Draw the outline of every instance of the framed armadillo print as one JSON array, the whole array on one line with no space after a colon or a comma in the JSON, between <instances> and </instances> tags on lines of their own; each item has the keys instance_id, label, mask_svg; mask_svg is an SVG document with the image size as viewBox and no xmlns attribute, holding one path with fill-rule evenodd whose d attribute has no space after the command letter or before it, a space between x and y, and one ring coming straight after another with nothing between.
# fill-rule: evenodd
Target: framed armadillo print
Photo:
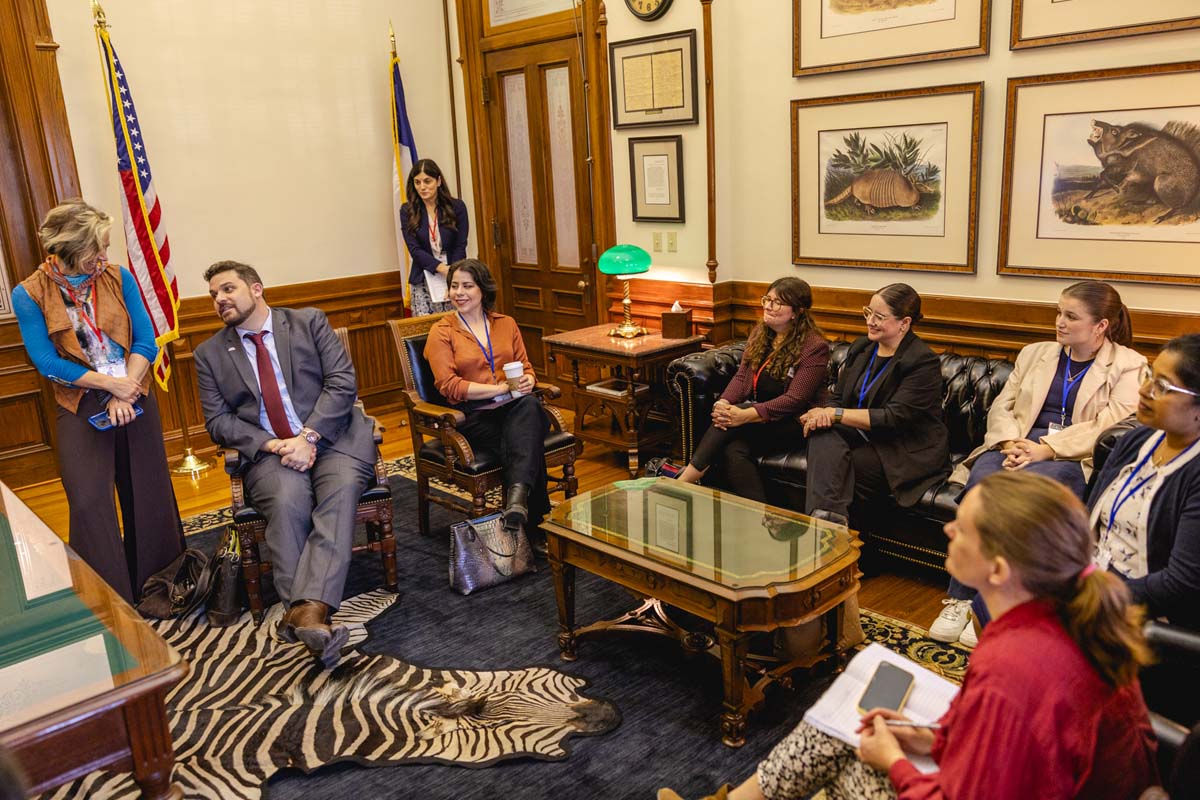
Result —
<instances>
[{"instance_id":1,"label":"framed armadillo print","mask_svg":"<svg viewBox=\"0 0 1200 800\"><path fill-rule=\"evenodd\" d=\"M1007 274L1191 284L1200 284L1200 114L1200 61L1016 78L1008 80L998 273Z\"/></svg>"},{"instance_id":2,"label":"framed armadillo print","mask_svg":"<svg viewBox=\"0 0 1200 800\"><path fill-rule=\"evenodd\" d=\"M1195 0L1141 0L1135 3L1128 0L1013 0L1010 48L1014 50L1135 35L1200 28L1200 4Z\"/></svg>"},{"instance_id":3,"label":"framed armadillo print","mask_svg":"<svg viewBox=\"0 0 1200 800\"><path fill-rule=\"evenodd\" d=\"M987 55L989 42L990 0L793 0L793 75L797 77L911 63Z\"/></svg>"},{"instance_id":4,"label":"framed armadillo print","mask_svg":"<svg viewBox=\"0 0 1200 800\"><path fill-rule=\"evenodd\" d=\"M855 95L792 100L792 260L795 265L975 272L980 143L983 87L981 82Z\"/></svg>"}]
</instances>

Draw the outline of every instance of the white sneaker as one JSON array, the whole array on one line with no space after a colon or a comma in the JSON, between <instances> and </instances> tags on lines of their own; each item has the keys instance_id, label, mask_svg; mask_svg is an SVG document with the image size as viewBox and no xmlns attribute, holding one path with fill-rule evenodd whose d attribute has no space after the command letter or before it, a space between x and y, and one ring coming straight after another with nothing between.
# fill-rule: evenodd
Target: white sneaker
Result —
<instances>
[{"instance_id":1,"label":"white sneaker","mask_svg":"<svg viewBox=\"0 0 1200 800\"><path fill-rule=\"evenodd\" d=\"M967 623L958 639L958 644L966 648L971 649L975 648L978 643L978 638L973 623Z\"/></svg>"},{"instance_id":2,"label":"white sneaker","mask_svg":"<svg viewBox=\"0 0 1200 800\"><path fill-rule=\"evenodd\" d=\"M971 601L948 598L942 600L944 607L929 629L929 637L934 640L945 643L952 643L959 640L965 629L970 628L969 624Z\"/></svg>"}]
</instances>

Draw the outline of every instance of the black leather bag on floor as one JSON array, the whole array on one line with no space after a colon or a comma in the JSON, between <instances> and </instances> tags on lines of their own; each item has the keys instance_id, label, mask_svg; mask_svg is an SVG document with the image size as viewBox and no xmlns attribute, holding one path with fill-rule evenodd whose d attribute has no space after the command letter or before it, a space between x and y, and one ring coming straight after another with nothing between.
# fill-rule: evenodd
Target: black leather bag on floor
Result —
<instances>
[{"instance_id":1,"label":"black leather bag on floor","mask_svg":"<svg viewBox=\"0 0 1200 800\"><path fill-rule=\"evenodd\" d=\"M223 627L235 624L241 616L245 605L240 546L240 542L233 526L228 526L216 551L212 558L212 582L206 606L206 614L209 624L216 627Z\"/></svg>"},{"instance_id":2,"label":"black leather bag on floor","mask_svg":"<svg viewBox=\"0 0 1200 800\"><path fill-rule=\"evenodd\" d=\"M180 616L194 609L207 598L211 587L213 559L210 555L197 548L188 548L167 566L147 579L142 589L142 597L136 608L143 616L164 619Z\"/></svg>"},{"instance_id":3,"label":"black leather bag on floor","mask_svg":"<svg viewBox=\"0 0 1200 800\"><path fill-rule=\"evenodd\" d=\"M502 514L498 512L487 516L457 523L451 526L449 576L451 588L464 595L502 583L529 572L535 571L532 550L523 528L511 533L503 528Z\"/></svg>"}]
</instances>

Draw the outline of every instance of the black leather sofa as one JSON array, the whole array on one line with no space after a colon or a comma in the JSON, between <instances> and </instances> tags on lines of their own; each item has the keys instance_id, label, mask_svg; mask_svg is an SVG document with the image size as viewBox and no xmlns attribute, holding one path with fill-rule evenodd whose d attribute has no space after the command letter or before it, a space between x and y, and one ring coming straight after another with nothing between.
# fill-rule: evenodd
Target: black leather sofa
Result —
<instances>
[{"instance_id":1,"label":"black leather sofa","mask_svg":"<svg viewBox=\"0 0 1200 800\"><path fill-rule=\"evenodd\" d=\"M954 517L957 497L963 486L945 480L931 488L913 508L901 508L892 503L877 504L869 508L851 508L852 525L863 533L867 556L883 556L942 570L947 547L942 525ZM988 409L1012 372L1011 361L945 353L940 356L943 381L943 413L949 430L952 460L956 464L984 440ZM710 424L712 406L735 374L746 343L740 342L685 356L671 363L666 370L670 391L678 399L682 433L683 457L689 460L697 442ZM805 447L798 441L794 449L784 448L760 459L760 466L767 477L772 503L790 508L803 509L807 463ZM833 386L844 363L849 342L833 343L830 361L829 387Z\"/></svg>"}]
</instances>

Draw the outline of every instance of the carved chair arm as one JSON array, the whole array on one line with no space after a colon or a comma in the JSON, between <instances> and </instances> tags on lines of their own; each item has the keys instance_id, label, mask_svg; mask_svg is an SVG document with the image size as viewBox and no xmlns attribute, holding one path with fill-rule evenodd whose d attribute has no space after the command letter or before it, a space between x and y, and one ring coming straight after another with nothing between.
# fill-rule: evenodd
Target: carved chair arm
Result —
<instances>
[{"instance_id":1,"label":"carved chair arm","mask_svg":"<svg viewBox=\"0 0 1200 800\"><path fill-rule=\"evenodd\" d=\"M539 382L535 384L533 392L541 397L545 400L557 399L561 397L562 391L560 387L553 383Z\"/></svg>"},{"instance_id":2,"label":"carved chair arm","mask_svg":"<svg viewBox=\"0 0 1200 800\"><path fill-rule=\"evenodd\" d=\"M462 411L445 406L438 405L421 401L417 401L412 408L413 413L422 418L431 422L437 422L452 428L454 428L466 422L466 416Z\"/></svg>"}]
</instances>

